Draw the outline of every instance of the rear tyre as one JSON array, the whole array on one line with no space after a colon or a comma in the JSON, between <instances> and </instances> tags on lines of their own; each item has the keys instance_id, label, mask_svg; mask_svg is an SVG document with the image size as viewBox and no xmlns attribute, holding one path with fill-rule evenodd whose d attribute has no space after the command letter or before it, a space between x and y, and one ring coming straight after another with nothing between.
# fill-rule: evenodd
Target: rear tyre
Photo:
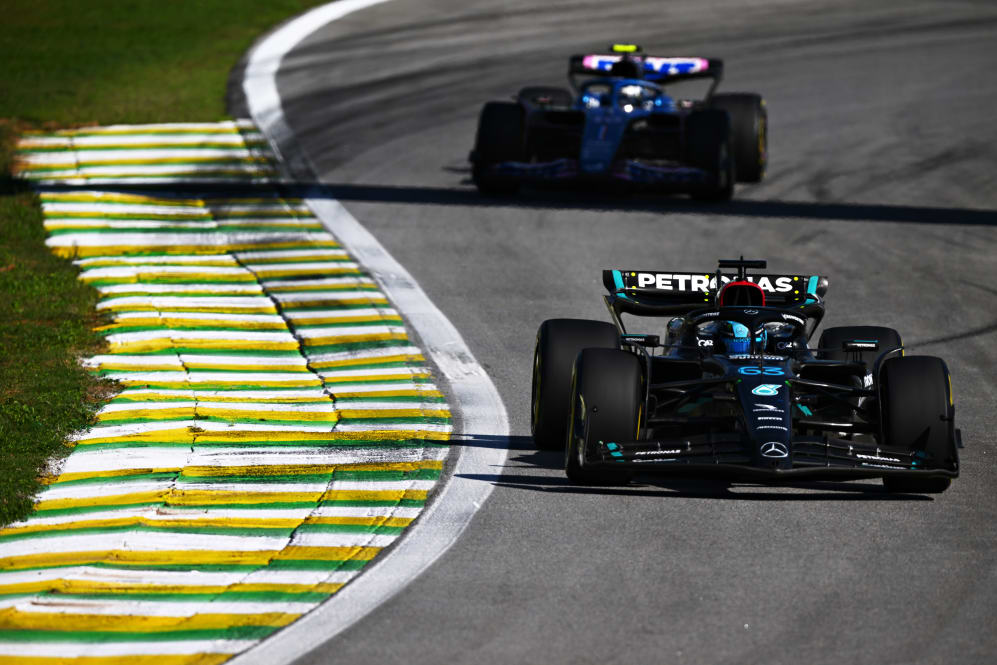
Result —
<instances>
[{"instance_id":1,"label":"rear tyre","mask_svg":"<svg viewBox=\"0 0 997 665\"><path fill-rule=\"evenodd\" d=\"M568 107L572 106L574 102L574 98L572 94L569 90L557 87L539 86L529 86L521 89L517 95L517 101L535 106L548 107Z\"/></svg>"},{"instance_id":2,"label":"rear tyre","mask_svg":"<svg viewBox=\"0 0 997 665\"><path fill-rule=\"evenodd\" d=\"M879 345L878 350L858 352L858 359L865 363L866 369L864 375L855 375L851 377L857 387L872 387L874 380L875 361L879 354L902 347L902 341L898 332L892 328L873 326L843 326L827 328L823 331L818 342L818 348L826 350L818 352L818 358L845 362L849 362L856 357L856 352L843 351L842 344L846 341L861 340L876 341ZM851 403L856 406L863 404L868 408L874 398L851 398ZM852 411L844 410L837 414L847 418L852 415ZM835 413L832 405L830 413Z\"/></svg>"},{"instance_id":3,"label":"rear tyre","mask_svg":"<svg viewBox=\"0 0 997 665\"><path fill-rule=\"evenodd\" d=\"M531 429L536 448L546 450L563 450L567 433L572 369L577 356L585 348L617 349L619 345L617 328L613 325L605 322L574 319L555 319L545 321L538 330L534 357L531 406Z\"/></svg>"},{"instance_id":4,"label":"rear tyre","mask_svg":"<svg viewBox=\"0 0 997 665\"><path fill-rule=\"evenodd\" d=\"M590 349L582 350L575 363L572 381L570 425L566 445L565 470L567 476L572 482L580 484L626 484L633 474L629 470L619 471L588 467L584 463L587 455L598 442L632 441L638 438L643 399L642 363L633 354L617 349Z\"/></svg>"},{"instance_id":5,"label":"rear tyre","mask_svg":"<svg viewBox=\"0 0 997 665\"><path fill-rule=\"evenodd\" d=\"M714 95L709 102L711 107L728 111L731 123L731 143L735 161L737 182L754 183L762 181L767 167L767 113L764 101L760 95L752 93L726 93Z\"/></svg>"},{"instance_id":6,"label":"rear tyre","mask_svg":"<svg viewBox=\"0 0 997 665\"><path fill-rule=\"evenodd\" d=\"M857 340L876 341L879 346L878 350L860 352L859 357L865 363L870 373L873 368L873 364L877 356L884 352L901 347L903 343L898 332L892 328L873 326L845 326L826 328L819 337L818 347L825 350L818 353L821 359L841 361L850 361L855 352L847 352L842 349L843 342Z\"/></svg>"},{"instance_id":7,"label":"rear tyre","mask_svg":"<svg viewBox=\"0 0 997 665\"><path fill-rule=\"evenodd\" d=\"M889 359L883 365L880 375L879 388L884 447L924 453L929 467L958 470L958 456L954 426L954 408L951 403L949 374L945 362L939 358L928 356L911 356ZM885 488L891 492L916 493L941 493L950 486L950 478L925 478L906 476L895 476L883 478Z\"/></svg>"},{"instance_id":8,"label":"rear tyre","mask_svg":"<svg viewBox=\"0 0 997 665\"><path fill-rule=\"evenodd\" d=\"M705 201L728 201L732 197L736 173L730 138L730 117L726 111L719 109L706 109L690 114L686 122L686 155L688 163L694 167L705 170L710 176L708 182L693 189L690 193L693 199Z\"/></svg>"},{"instance_id":9,"label":"rear tyre","mask_svg":"<svg viewBox=\"0 0 997 665\"><path fill-rule=\"evenodd\" d=\"M509 102L490 102L485 104L480 115L474 150L472 154L472 179L481 194L498 196L515 194L520 185L516 179L497 175L491 172L491 166L509 161L524 161L524 124L522 107L517 103Z\"/></svg>"}]
</instances>

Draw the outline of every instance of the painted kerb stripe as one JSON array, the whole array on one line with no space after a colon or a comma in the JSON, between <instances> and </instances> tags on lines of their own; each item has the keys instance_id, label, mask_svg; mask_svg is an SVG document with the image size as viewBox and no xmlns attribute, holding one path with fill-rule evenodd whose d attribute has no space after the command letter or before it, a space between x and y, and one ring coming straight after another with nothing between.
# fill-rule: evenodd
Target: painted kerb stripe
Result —
<instances>
[{"instance_id":1,"label":"painted kerb stripe","mask_svg":"<svg viewBox=\"0 0 997 665\"><path fill-rule=\"evenodd\" d=\"M370 570L311 613L232 661L234 665L267 665L289 663L324 644L396 594L451 547L492 492L492 483L472 479L490 475L505 465L509 425L505 407L491 379L477 361L454 326L421 289L417 282L327 190L305 200L323 223L368 270L418 335L429 357L447 381L457 415L454 434L456 439L478 437L473 446L459 447L453 473L426 512L402 541L375 562ZM279 155L290 156L303 163L309 180L316 181L316 172L305 155L295 154L295 139L284 117L275 76L284 56L307 36L325 24L384 0L344 0L317 7L286 24L253 47L245 74L244 89L251 115Z\"/></svg>"},{"instance_id":2,"label":"painted kerb stripe","mask_svg":"<svg viewBox=\"0 0 997 665\"><path fill-rule=\"evenodd\" d=\"M222 662L293 622L334 594L397 540L421 513L442 472L451 430L451 414L421 350L410 342L402 317L368 272L310 212L306 201L280 194L276 162L263 137L249 121L93 128L25 136L16 162L20 176L37 184L53 252L77 261L81 279L98 288L108 350L85 364L96 374L117 379L124 389L103 407L93 428L75 435L77 446L37 498L33 516L0 530L0 662L102 661Z\"/></svg>"}]
</instances>

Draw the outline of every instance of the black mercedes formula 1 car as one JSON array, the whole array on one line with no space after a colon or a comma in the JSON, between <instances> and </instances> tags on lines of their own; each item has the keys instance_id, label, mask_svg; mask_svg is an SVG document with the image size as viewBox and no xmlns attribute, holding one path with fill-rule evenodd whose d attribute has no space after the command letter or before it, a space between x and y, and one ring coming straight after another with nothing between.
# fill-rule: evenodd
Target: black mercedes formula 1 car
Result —
<instances>
[{"instance_id":1,"label":"black mercedes formula 1 car","mask_svg":"<svg viewBox=\"0 0 997 665\"><path fill-rule=\"evenodd\" d=\"M888 492L940 493L959 472L960 431L955 428L950 376L945 362L938 357L905 355L900 335L891 328L867 326L825 328L815 348L808 344L824 316L827 279L818 275L748 273L766 267L765 260L721 260L716 273L604 270L605 300L613 323L572 319L548 319L539 328L533 366L531 431L539 449L566 449L565 470L571 481L586 484L626 482L637 471L760 482L881 478ZM662 329L654 333L630 333L623 324L623 316L656 318Z\"/></svg>"}]
</instances>

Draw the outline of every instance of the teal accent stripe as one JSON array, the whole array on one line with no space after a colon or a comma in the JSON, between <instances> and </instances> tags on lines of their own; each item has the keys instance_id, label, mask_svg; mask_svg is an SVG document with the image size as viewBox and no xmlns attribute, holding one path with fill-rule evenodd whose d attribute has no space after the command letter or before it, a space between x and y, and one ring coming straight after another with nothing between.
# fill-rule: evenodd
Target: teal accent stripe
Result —
<instances>
[{"instance_id":1,"label":"teal accent stripe","mask_svg":"<svg viewBox=\"0 0 997 665\"><path fill-rule=\"evenodd\" d=\"M806 302L811 302L811 297L814 302L818 301L819 297L816 293L817 284L819 279L817 275L809 276L807 287L807 296Z\"/></svg>"},{"instance_id":2,"label":"teal accent stripe","mask_svg":"<svg viewBox=\"0 0 997 665\"><path fill-rule=\"evenodd\" d=\"M809 277L807 288L807 293L812 295L816 295L816 289L818 281L818 276L814 275L814 276Z\"/></svg>"}]
</instances>

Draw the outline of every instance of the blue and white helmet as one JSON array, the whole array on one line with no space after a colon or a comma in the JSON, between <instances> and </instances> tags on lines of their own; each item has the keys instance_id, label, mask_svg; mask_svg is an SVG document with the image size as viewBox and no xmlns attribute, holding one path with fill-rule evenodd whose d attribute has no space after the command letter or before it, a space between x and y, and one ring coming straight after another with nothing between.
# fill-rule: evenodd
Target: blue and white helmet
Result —
<instances>
[{"instance_id":1,"label":"blue and white helmet","mask_svg":"<svg viewBox=\"0 0 997 665\"><path fill-rule=\"evenodd\" d=\"M751 334L747 326L734 321L722 321L717 337L727 354L746 354L751 353ZM766 348L767 334L763 328L754 339L759 344L756 348L762 351Z\"/></svg>"}]
</instances>

